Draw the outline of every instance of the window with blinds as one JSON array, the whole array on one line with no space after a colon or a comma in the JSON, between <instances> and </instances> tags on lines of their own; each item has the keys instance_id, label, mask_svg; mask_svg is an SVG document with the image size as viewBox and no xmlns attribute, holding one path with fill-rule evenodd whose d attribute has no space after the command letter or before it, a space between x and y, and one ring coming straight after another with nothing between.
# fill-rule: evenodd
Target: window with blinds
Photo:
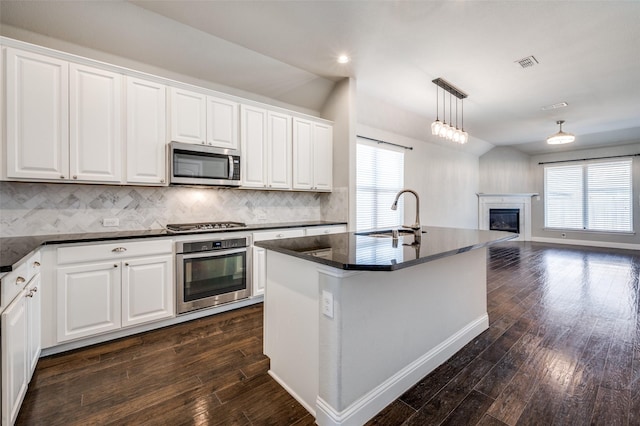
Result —
<instances>
[{"instance_id":1,"label":"window with blinds","mask_svg":"<svg viewBox=\"0 0 640 426\"><path fill-rule=\"evenodd\" d=\"M545 227L563 229L577 229L614 232L629 232L633 231L632 210L632 159L617 161L546 167L544 172L545 184Z\"/></svg>"},{"instance_id":2,"label":"window with blinds","mask_svg":"<svg viewBox=\"0 0 640 426\"><path fill-rule=\"evenodd\" d=\"M404 180L404 153L393 150L370 145L366 143L358 142L357 149L356 209L357 221L356 226L358 230L395 227L401 224L403 218L404 204L402 196L399 202L397 211L391 210L395 195L403 188Z\"/></svg>"}]
</instances>

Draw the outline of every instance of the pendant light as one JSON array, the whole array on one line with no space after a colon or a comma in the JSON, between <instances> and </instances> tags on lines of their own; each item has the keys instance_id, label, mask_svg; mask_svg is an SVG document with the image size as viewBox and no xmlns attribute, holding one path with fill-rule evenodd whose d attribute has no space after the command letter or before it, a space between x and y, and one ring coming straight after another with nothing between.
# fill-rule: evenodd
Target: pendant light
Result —
<instances>
[{"instance_id":1,"label":"pendant light","mask_svg":"<svg viewBox=\"0 0 640 426\"><path fill-rule=\"evenodd\" d=\"M575 137L573 134L562 131L562 125L564 122L564 120L560 120L556 122L559 126L559 132L551 136L546 139L547 144L553 144L551 145L571 143L575 141Z\"/></svg>"},{"instance_id":2,"label":"pendant light","mask_svg":"<svg viewBox=\"0 0 640 426\"><path fill-rule=\"evenodd\" d=\"M443 124L439 119L438 97L438 90L439 86L437 86L436 93L436 119L431 125L431 129L432 135L438 135Z\"/></svg>"},{"instance_id":3,"label":"pendant light","mask_svg":"<svg viewBox=\"0 0 640 426\"><path fill-rule=\"evenodd\" d=\"M436 120L431 125L431 133L445 139L461 144L467 143L468 139L468 134L464 129L464 116L463 101L468 95L440 77L431 81L437 86L436 95ZM443 89L443 122L439 121L439 107L438 88ZM446 120L446 103L445 92L449 92L449 124ZM461 120L462 124L460 128L458 126L458 99L462 102ZM451 96L456 96L455 127L452 118L453 112L452 101Z\"/></svg>"}]
</instances>

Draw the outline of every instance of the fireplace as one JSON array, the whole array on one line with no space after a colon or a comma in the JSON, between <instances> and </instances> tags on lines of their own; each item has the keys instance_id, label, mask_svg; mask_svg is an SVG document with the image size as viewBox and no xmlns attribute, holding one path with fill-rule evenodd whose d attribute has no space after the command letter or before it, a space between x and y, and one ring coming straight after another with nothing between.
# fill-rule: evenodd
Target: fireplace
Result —
<instances>
[{"instance_id":1,"label":"fireplace","mask_svg":"<svg viewBox=\"0 0 640 426\"><path fill-rule=\"evenodd\" d=\"M520 209L516 208L491 208L489 211L489 229L491 230L504 231L516 233L520 232L519 226L520 222Z\"/></svg>"},{"instance_id":2,"label":"fireplace","mask_svg":"<svg viewBox=\"0 0 640 426\"><path fill-rule=\"evenodd\" d=\"M532 198L539 195L536 193L520 193L496 194L478 193L478 229L485 230L495 229L503 231L513 232L519 234L515 240L522 241L531 241L531 204Z\"/></svg>"}]
</instances>

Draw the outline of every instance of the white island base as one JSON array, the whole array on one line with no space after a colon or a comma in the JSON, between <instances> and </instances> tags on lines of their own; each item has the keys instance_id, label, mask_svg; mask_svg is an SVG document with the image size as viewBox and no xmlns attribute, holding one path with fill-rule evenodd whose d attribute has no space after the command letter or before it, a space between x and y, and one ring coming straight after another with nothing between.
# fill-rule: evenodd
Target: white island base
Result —
<instances>
[{"instance_id":1,"label":"white island base","mask_svg":"<svg viewBox=\"0 0 640 426\"><path fill-rule=\"evenodd\" d=\"M269 374L277 381L314 416L318 425L362 425L478 335L488 328L486 297L486 248L481 248L389 272L371 271L346 271L267 249L267 277L264 313L264 351L271 361ZM323 313L323 309L332 312L332 317Z\"/></svg>"}]
</instances>

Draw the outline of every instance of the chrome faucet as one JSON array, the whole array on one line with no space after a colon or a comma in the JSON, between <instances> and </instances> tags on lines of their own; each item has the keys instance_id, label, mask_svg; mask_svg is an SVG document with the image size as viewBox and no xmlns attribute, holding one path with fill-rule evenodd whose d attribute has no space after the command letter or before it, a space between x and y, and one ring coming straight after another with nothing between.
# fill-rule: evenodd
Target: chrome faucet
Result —
<instances>
[{"instance_id":1,"label":"chrome faucet","mask_svg":"<svg viewBox=\"0 0 640 426\"><path fill-rule=\"evenodd\" d=\"M399 198L403 193L408 192L412 193L416 198L416 214L415 223L410 226L406 225L402 225L402 228L410 229L413 230L416 242L420 242L422 232L421 228L420 219L419 208L420 202L418 194L414 191L409 189L403 189L397 193L394 201L391 207L392 210L397 210L397 206Z\"/></svg>"}]
</instances>

